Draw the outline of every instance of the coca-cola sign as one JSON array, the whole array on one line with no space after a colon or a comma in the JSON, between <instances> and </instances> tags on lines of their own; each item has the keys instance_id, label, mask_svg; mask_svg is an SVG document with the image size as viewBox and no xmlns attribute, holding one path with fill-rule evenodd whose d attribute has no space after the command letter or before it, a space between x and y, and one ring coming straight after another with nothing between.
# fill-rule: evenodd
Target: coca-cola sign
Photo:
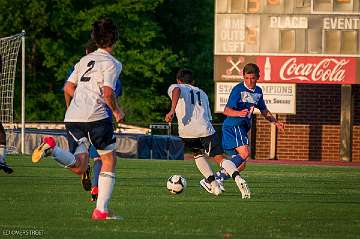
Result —
<instances>
[{"instance_id":1,"label":"coca-cola sign","mask_svg":"<svg viewBox=\"0 0 360 239\"><path fill-rule=\"evenodd\" d=\"M294 83L317 84L358 84L359 82L356 76L356 58L350 57L333 57L329 56L325 57L311 56L257 56L257 63L261 69L261 74L259 82L280 83Z\"/></svg>"}]
</instances>

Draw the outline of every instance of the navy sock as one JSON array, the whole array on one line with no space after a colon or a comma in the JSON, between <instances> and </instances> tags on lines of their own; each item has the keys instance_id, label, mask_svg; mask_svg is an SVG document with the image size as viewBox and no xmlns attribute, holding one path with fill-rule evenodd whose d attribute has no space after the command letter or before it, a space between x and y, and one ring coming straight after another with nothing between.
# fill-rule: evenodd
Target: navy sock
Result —
<instances>
[{"instance_id":1,"label":"navy sock","mask_svg":"<svg viewBox=\"0 0 360 239\"><path fill-rule=\"evenodd\" d=\"M226 173L225 169L222 168L217 172L215 174L216 179L221 179L226 180L231 178L231 176ZM232 155L232 159L230 160L236 165L234 166L239 167L245 161L240 155L236 154L237 155Z\"/></svg>"},{"instance_id":2,"label":"navy sock","mask_svg":"<svg viewBox=\"0 0 360 239\"><path fill-rule=\"evenodd\" d=\"M239 167L244 161L245 163L245 161L241 156L237 154L238 155L233 155L231 161L237 166L235 167Z\"/></svg>"}]
</instances>

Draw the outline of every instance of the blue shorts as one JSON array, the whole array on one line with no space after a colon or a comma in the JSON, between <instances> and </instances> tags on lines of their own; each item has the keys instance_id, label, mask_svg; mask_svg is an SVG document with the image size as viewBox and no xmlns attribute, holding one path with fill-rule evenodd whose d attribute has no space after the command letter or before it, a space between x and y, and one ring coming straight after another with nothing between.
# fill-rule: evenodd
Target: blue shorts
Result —
<instances>
[{"instance_id":1,"label":"blue shorts","mask_svg":"<svg viewBox=\"0 0 360 239\"><path fill-rule=\"evenodd\" d=\"M249 129L249 127L239 126L223 126L222 129L222 146L224 150L229 150L234 149L240 146L247 145L249 145L249 141L247 133L248 133Z\"/></svg>"}]
</instances>

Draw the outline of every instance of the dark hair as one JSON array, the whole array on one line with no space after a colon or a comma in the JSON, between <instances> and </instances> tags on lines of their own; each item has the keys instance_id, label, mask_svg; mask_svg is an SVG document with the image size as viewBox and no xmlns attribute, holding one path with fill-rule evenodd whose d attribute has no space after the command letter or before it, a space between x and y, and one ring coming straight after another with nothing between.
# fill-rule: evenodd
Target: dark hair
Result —
<instances>
[{"instance_id":1,"label":"dark hair","mask_svg":"<svg viewBox=\"0 0 360 239\"><path fill-rule=\"evenodd\" d=\"M96 44L99 48L103 48L110 47L115 44L115 43L118 39L118 30L116 26L111 19L107 18L104 18L94 22L92 25L91 37L96 43Z\"/></svg>"},{"instance_id":2,"label":"dark hair","mask_svg":"<svg viewBox=\"0 0 360 239\"><path fill-rule=\"evenodd\" d=\"M90 39L86 44L85 48L87 52L87 54L88 54L97 50L98 46L97 48L96 42L92 39Z\"/></svg>"},{"instance_id":3,"label":"dark hair","mask_svg":"<svg viewBox=\"0 0 360 239\"><path fill-rule=\"evenodd\" d=\"M258 77L260 76L260 72L259 68L256 64L252 63L249 63L245 65L243 69L243 75L248 74L254 74Z\"/></svg>"},{"instance_id":4,"label":"dark hair","mask_svg":"<svg viewBox=\"0 0 360 239\"><path fill-rule=\"evenodd\" d=\"M177 79L184 83L189 84L193 84L193 72L189 69L180 69L177 74Z\"/></svg>"}]
</instances>

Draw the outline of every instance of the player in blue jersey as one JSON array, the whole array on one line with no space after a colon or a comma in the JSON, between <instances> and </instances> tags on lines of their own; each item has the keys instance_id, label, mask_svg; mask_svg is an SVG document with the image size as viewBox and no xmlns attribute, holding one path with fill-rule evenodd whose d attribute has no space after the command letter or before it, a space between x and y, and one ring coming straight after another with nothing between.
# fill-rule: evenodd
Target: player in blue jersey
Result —
<instances>
[{"instance_id":1,"label":"player in blue jersey","mask_svg":"<svg viewBox=\"0 0 360 239\"><path fill-rule=\"evenodd\" d=\"M206 191L217 196L221 194L221 190L216 180L213 172L207 161L207 157L212 157L221 167L225 169L228 174L232 176L242 195L242 198L251 198L247 188L246 181L241 178L235 165L224 157L222 148L219 142L214 128L211 123L212 118L207 94L202 90L194 85L193 74L191 70L187 69L182 69L178 71L176 79L177 84L172 84L168 90L168 94L171 99L171 110L165 115L165 121L170 123L176 114L178 125L178 132L186 147L192 150L195 163L199 171L206 179L206 184L199 183Z\"/></svg>"},{"instance_id":2,"label":"player in blue jersey","mask_svg":"<svg viewBox=\"0 0 360 239\"><path fill-rule=\"evenodd\" d=\"M259 109L261 113L269 122L274 124L279 130L284 131L284 124L276 119L267 108L263 98L263 93L261 88L256 85L260 75L260 71L257 65L252 63L250 63L244 66L243 71L244 81L236 85L232 90L224 110L223 114L227 116L223 124L222 131L222 145L224 150L227 154L232 155L232 160L236 166L238 166L240 171L244 169L246 161L249 157L250 151L249 146L249 142L247 134L251 127L254 108ZM229 178L223 170L216 173L218 177L225 179Z\"/></svg>"}]
</instances>

